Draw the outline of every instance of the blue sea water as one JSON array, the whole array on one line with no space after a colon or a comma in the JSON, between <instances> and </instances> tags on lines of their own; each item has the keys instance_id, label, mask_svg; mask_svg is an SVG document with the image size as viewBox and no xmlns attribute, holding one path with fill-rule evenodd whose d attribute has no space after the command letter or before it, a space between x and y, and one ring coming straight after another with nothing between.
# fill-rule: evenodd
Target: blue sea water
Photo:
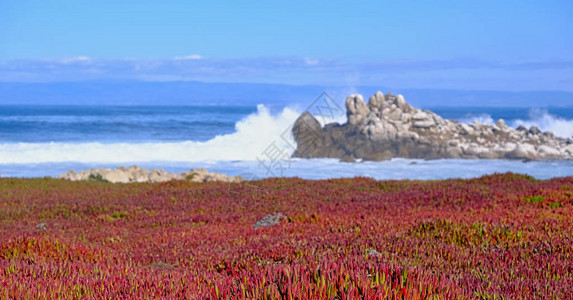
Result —
<instances>
[{"instance_id":1,"label":"blue sea water","mask_svg":"<svg viewBox=\"0 0 573 300\"><path fill-rule=\"evenodd\" d=\"M80 170L88 168L128 166L134 164L149 168L160 168L176 172L203 167L213 171L253 178L280 176L293 176L312 179L339 177L368 176L378 179L421 179L470 178L492 173L509 171L528 174L538 178L573 176L573 161L541 161L531 162L500 160L422 160L396 159L384 162L342 163L332 159L287 159L296 145L284 135L302 111L292 108L270 108L261 105L253 106L0 106L0 177L31 177L56 176L71 169ZM493 123L501 117L512 127L535 125L563 137L573 137L573 108L548 108L544 109L514 108L428 107L445 118L471 123L475 120L486 123ZM273 149L280 154L280 160L270 168L268 152ZM343 116L330 121L345 122Z\"/></svg>"}]
</instances>

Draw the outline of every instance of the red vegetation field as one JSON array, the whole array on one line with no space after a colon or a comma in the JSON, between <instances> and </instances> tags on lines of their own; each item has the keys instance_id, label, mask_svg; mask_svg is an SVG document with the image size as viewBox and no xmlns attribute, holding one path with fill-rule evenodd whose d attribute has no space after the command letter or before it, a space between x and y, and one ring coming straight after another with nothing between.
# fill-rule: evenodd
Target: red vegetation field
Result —
<instances>
[{"instance_id":1,"label":"red vegetation field","mask_svg":"<svg viewBox=\"0 0 573 300\"><path fill-rule=\"evenodd\" d=\"M468 180L428 181L380 181L364 178L309 181L298 179L271 179L241 184L174 182L158 184L111 184L103 182L70 182L52 179L0 179L0 298L151 298L292 299L403 298L408 299L501 298L572 298L573 276L573 177L539 181L523 175L503 174ZM277 226L253 229L253 224L267 214L284 213L289 218Z\"/></svg>"}]
</instances>

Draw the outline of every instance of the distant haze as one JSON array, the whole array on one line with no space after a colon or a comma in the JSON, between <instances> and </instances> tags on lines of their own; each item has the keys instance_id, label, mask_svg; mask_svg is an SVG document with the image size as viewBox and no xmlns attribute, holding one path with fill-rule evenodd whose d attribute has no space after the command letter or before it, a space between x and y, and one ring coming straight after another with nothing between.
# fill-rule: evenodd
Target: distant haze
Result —
<instances>
[{"instance_id":1,"label":"distant haze","mask_svg":"<svg viewBox=\"0 0 573 300\"><path fill-rule=\"evenodd\" d=\"M152 82L130 81L107 82L103 81L83 82L35 83L0 83L0 105L34 104L61 105L234 105L238 106L262 104L283 106L288 105L297 105L302 108L313 101L324 91L338 102L343 103L346 96L353 93L362 93L367 102L369 96L378 91L385 93L403 94L408 102L415 106L422 107L453 106L537 107L557 106L573 107L573 92L555 91L533 91L525 92L454 90L440 89L400 89L381 86L331 86L305 85L301 86L272 84L234 83L174 82Z\"/></svg>"}]
</instances>

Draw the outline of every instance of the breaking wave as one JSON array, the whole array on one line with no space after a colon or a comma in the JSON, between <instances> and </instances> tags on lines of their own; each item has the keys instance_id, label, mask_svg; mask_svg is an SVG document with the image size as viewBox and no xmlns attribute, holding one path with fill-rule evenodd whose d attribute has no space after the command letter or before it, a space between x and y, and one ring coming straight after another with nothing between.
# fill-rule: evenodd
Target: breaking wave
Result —
<instances>
[{"instance_id":1,"label":"breaking wave","mask_svg":"<svg viewBox=\"0 0 573 300\"><path fill-rule=\"evenodd\" d=\"M573 136L573 120L567 120L567 119L552 115L545 110L536 109L532 109L529 114L529 119L525 120L517 119L512 122L512 126L516 127L520 125L524 126L529 127L534 125L538 127L543 131L549 131L553 132L557 136L567 138Z\"/></svg>"},{"instance_id":2,"label":"breaking wave","mask_svg":"<svg viewBox=\"0 0 573 300\"><path fill-rule=\"evenodd\" d=\"M522 125L528 128L532 126L537 126L543 131L551 131L557 136L567 138L573 136L573 120L567 119L551 114L546 110L540 109L531 109L529 112L529 119L520 119L506 120L508 126L515 128ZM488 114L479 114L477 115L467 115L459 119L460 122L466 123L470 123L477 121L483 124L489 124L491 125L495 123L494 119Z\"/></svg>"},{"instance_id":3,"label":"breaking wave","mask_svg":"<svg viewBox=\"0 0 573 300\"><path fill-rule=\"evenodd\" d=\"M291 127L300 113L290 108L285 108L279 113L273 116L268 108L262 105L257 105L257 112L247 116L235 124L235 132L224 135L219 135L205 142L193 141L171 142L112 143L91 142L73 143L60 142L42 143L8 143L0 144L0 164L19 164L61 162L102 163L100 162L113 163L163 161L195 162L206 161L256 160L268 149L276 146L285 155L290 155L294 150L295 145L290 132Z\"/></svg>"}]
</instances>

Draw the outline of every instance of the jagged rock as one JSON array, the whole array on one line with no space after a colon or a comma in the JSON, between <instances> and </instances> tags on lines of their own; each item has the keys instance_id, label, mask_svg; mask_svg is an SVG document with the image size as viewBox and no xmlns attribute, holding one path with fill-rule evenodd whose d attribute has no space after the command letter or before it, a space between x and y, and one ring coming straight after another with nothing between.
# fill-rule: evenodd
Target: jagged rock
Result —
<instances>
[{"instance_id":1,"label":"jagged rock","mask_svg":"<svg viewBox=\"0 0 573 300\"><path fill-rule=\"evenodd\" d=\"M362 95L351 95L346 100L348 122L344 124L332 123L321 127L320 123L308 112L303 113L296 121L293 127L293 135L298 147L292 156L304 158L337 158L342 161L369 160L384 160L396 157L432 159L442 158L527 159L573 159L573 138L565 139L556 137L550 132L543 132L533 125L529 130L524 125L514 129L506 125L503 119L498 120L495 125L482 124L477 121L471 124L460 123L452 120L446 120L430 111L421 111L410 106L401 95L395 96L389 93L385 95L379 92L369 98L369 104L364 103Z\"/></svg>"},{"instance_id":2,"label":"jagged rock","mask_svg":"<svg viewBox=\"0 0 573 300\"><path fill-rule=\"evenodd\" d=\"M58 178L72 181L89 180L96 180L105 181L113 183L155 182L163 182L173 180L188 180L196 182L210 182L214 181L229 182L241 182L244 180L239 176L230 177L223 174L212 172L202 169L192 170L178 174L167 172L161 169L153 169L151 172L147 169L140 168L137 166L131 166L127 168L123 167L119 167L115 169L90 169L79 172L71 170L66 173L60 174Z\"/></svg>"},{"instance_id":3,"label":"jagged rock","mask_svg":"<svg viewBox=\"0 0 573 300\"><path fill-rule=\"evenodd\" d=\"M364 101L362 95L350 95L346 100L347 115L348 123L355 125L359 125L364 121L370 110Z\"/></svg>"}]
</instances>

